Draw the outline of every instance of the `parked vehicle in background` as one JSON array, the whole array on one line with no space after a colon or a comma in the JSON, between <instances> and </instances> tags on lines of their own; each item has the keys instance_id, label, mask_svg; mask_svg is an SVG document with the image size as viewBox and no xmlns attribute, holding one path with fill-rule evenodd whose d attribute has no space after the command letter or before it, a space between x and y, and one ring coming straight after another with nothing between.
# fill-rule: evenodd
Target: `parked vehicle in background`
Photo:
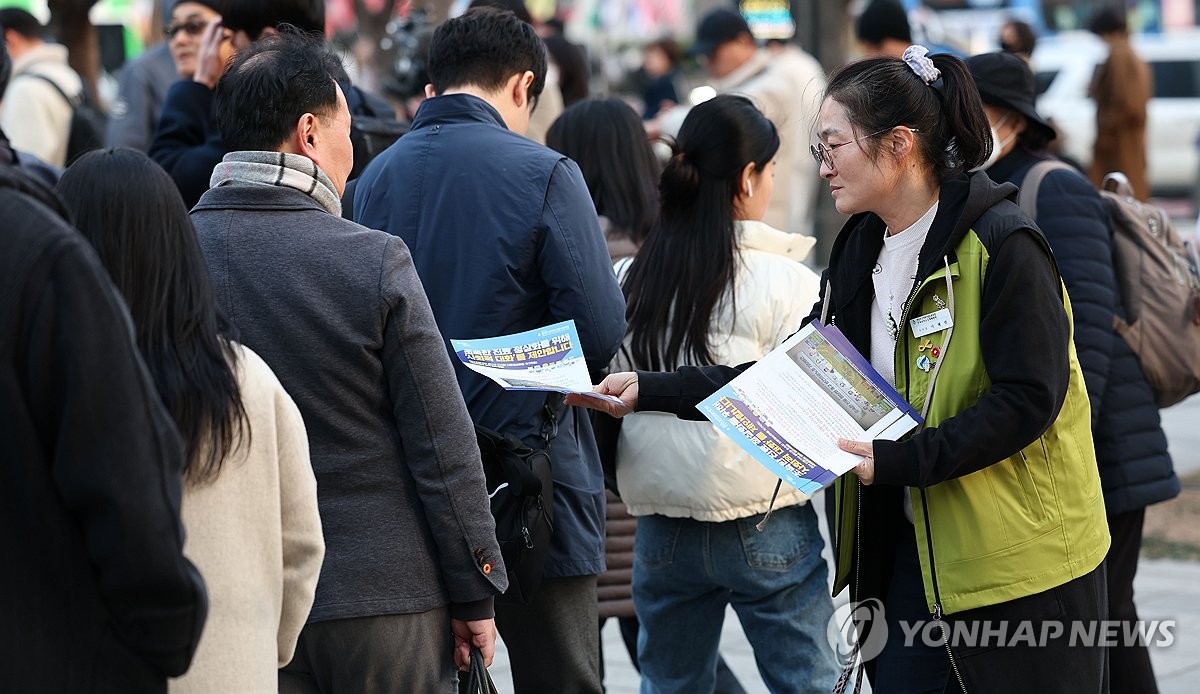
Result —
<instances>
[{"instance_id":1,"label":"parked vehicle in background","mask_svg":"<svg viewBox=\"0 0 1200 694\"><path fill-rule=\"evenodd\" d=\"M1152 35L1133 35L1133 47L1151 69L1154 81L1154 92L1148 108L1147 151L1150 185L1155 195L1193 195L1200 169L1200 30ZM1065 153L1085 166L1091 161L1095 130L1095 104L1088 96L1088 88L1095 70L1107 58L1107 49L1098 37L1086 32L1068 32L1039 40L1032 59L1038 81L1039 97L1037 108L1041 114L1053 120L1063 141Z\"/></svg>"}]
</instances>

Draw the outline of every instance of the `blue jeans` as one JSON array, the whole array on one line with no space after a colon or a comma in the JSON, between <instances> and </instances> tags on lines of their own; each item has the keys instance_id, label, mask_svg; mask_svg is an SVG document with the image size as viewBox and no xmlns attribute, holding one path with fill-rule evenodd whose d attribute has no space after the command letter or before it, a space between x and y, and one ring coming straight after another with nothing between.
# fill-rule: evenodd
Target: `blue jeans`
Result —
<instances>
[{"instance_id":1,"label":"blue jeans","mask_svg":"<svg viewBox=\"0 0 1200 694\"><path fill-rule=\"evenodd\" d=\"M719 523L651 515L638 518L633 579L633 597L642 629L637 643L642 675L641 694L706 694L714 691L719 638L727 605L732 605L753 648L758 669L770 691L791 694L830 691L839 673L825 632L833 611L816 515L809 504L778 509L762 533L754 527L760 516Z\"/></svg>"}]
</instances>

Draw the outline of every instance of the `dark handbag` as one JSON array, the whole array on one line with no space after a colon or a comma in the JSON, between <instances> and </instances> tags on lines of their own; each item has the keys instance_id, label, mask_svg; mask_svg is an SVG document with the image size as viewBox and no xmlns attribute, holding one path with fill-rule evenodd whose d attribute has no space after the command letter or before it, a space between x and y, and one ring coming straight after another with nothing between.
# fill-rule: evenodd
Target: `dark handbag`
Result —
<instances>
[{"instance_id":1,"label":"dark handbag","mask_svg":"<svg viewBox=\"0 0 1200 694\"><path fill-rule=\"evenodd\" d=\"M557 432L557 395L546 402L546 423L543 429L544 448L533 449L511 434L503 434L479 425L475 426L498 541L509 581L509 589L498 599L527 605L540 585L553 529L553 485L549 442Z\"/></svg>"},{"instance_id":2,"label":"dark handbag","mask_svg":"<svg viewBox=\"0 0 1200 694\"><path fill-rule=\"evenodd\" d=\"M478 647L472 645L470 649L470 667L468 675L466 694L498 694L498 691L489 674L484 663L484 658Z\"/></svg>"}]
</instances>

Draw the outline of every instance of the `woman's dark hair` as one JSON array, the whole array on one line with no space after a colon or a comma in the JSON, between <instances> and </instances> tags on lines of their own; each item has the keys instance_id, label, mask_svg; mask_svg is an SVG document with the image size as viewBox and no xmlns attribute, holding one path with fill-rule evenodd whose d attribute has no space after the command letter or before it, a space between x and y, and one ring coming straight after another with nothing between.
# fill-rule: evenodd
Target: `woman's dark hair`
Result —
<instances>
[{"instance_id":1,"label":"woman's dark hair","mask_svg":"<svg viewBox=\"0 0 1200 694\"><path fill-rule=\"evenodd\" d=\"M78 228L91 243L126 302L134 322L137 343L163 401L179 429L186 451L185 477L193 484L215 480L228 453L250 432L235 372L236 352L231 344L233 329L217 309L207 269L188 212L173 181L159 165L137 150L123 148L93 151L79 158L63 175L57 187Z\"/></svg>"},{"instance_id":2,"label":"woman's dark hair","mask_svg":"<svg viewBox=\"0 0 1200 694\"><path fill-rule=\"evenodd\" d=\"M564 106L569 107L587 98L590 90L590 72L586 56L581 47L568 41L562 34L554 34L543 39L550 56L558 69L558 86L562 95Z\"/></svg>"},{"instance_id":3,"label":"woman's dark hair","mask_svg":"<svg viewBox=\"0 0 1200 694\"><path fill-rule=\"evenodd\" d=\"M929 56L942 75L929 85L902 60L889 57L867 58L847 64L833 73L826 91L826 99L833 99L845 108L847 117L859 135L878 134L863 138L860 143L873 158L880 155L882 140L897 126L906 126L917 131L916 146L938 182L981 165L990 155L992 144L989 126L975 82L963 61L948 54Z\"/></svg>"},{"instance_id":4,"label":"woman's dark hair","mask_svg":"<svg viewBox=\"0 0 1200 694\"><path fill-rule=\"evenodd\" d=\"M633 362L638 369L671 370L683 363L703 365L714 363L708 334L715 309L732 286L736 273L736 238L734 202L740 191L741 172L749 162L760 172L773 160L781 142L775 126L743 96L720 95L691 109L679 132L673 156L663 172L660 183L661 209L659 222L631 264L623 286L627 302L627 314Z\"/></svg>"},{"instance_id":5,"label":"woman's dark hair","mask_svg":"<svg viewBox=\"0 0 1200 694\"><path fill-rule=\"evenodd\" d=\"M577 162L583 174L598 214L607 218L614 228L640 246L657 221L659 206L657 184L659 177L659 166L637 113L621 99L610 98L601 100L584 100L567 109L556 119L547 132L547 145Z\"/></svg>"},{"instance_id":6,"label":"woman's dark hair","mask_svg":"<svg viewBox=\"0 0 1200 694\"><path fill-rule=\"evenodd\" d=\"M435 31L429 48L428 69L430 80L436 93L441 94L453 88L473 85L488 90L499 90L515 74L532 71L535 78L529 89L529 96L536 101L544 89L547 70L547 53L543 42L529 23L518 18L512 12L485 6L471 9L463 15L444 21Z\"/></svg>"}]
</instances>

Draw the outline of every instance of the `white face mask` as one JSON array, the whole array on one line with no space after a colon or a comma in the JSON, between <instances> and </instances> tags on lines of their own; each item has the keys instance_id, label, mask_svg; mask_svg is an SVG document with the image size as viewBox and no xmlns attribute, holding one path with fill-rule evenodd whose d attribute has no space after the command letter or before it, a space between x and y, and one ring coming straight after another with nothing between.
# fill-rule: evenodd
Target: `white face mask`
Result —
<instances>
[{"instance_id":1,"label":"white face mask","mask_svg":"<svg viewBox=\"0 0 1200 694\"><path fill-rule=\"evenodd\" d=\"M1011 117L1011 112L1006 114L993 126L989 123L989 128L992 139L992 149L988 158L979 166L971 170L972 172L976 171L987 170L998 161L1001 156L1001 151L1016 137L1017 133L1013 133L1007 138L1001 140L997 130L1001 126Z\"/></svg>"}]
</instances>

